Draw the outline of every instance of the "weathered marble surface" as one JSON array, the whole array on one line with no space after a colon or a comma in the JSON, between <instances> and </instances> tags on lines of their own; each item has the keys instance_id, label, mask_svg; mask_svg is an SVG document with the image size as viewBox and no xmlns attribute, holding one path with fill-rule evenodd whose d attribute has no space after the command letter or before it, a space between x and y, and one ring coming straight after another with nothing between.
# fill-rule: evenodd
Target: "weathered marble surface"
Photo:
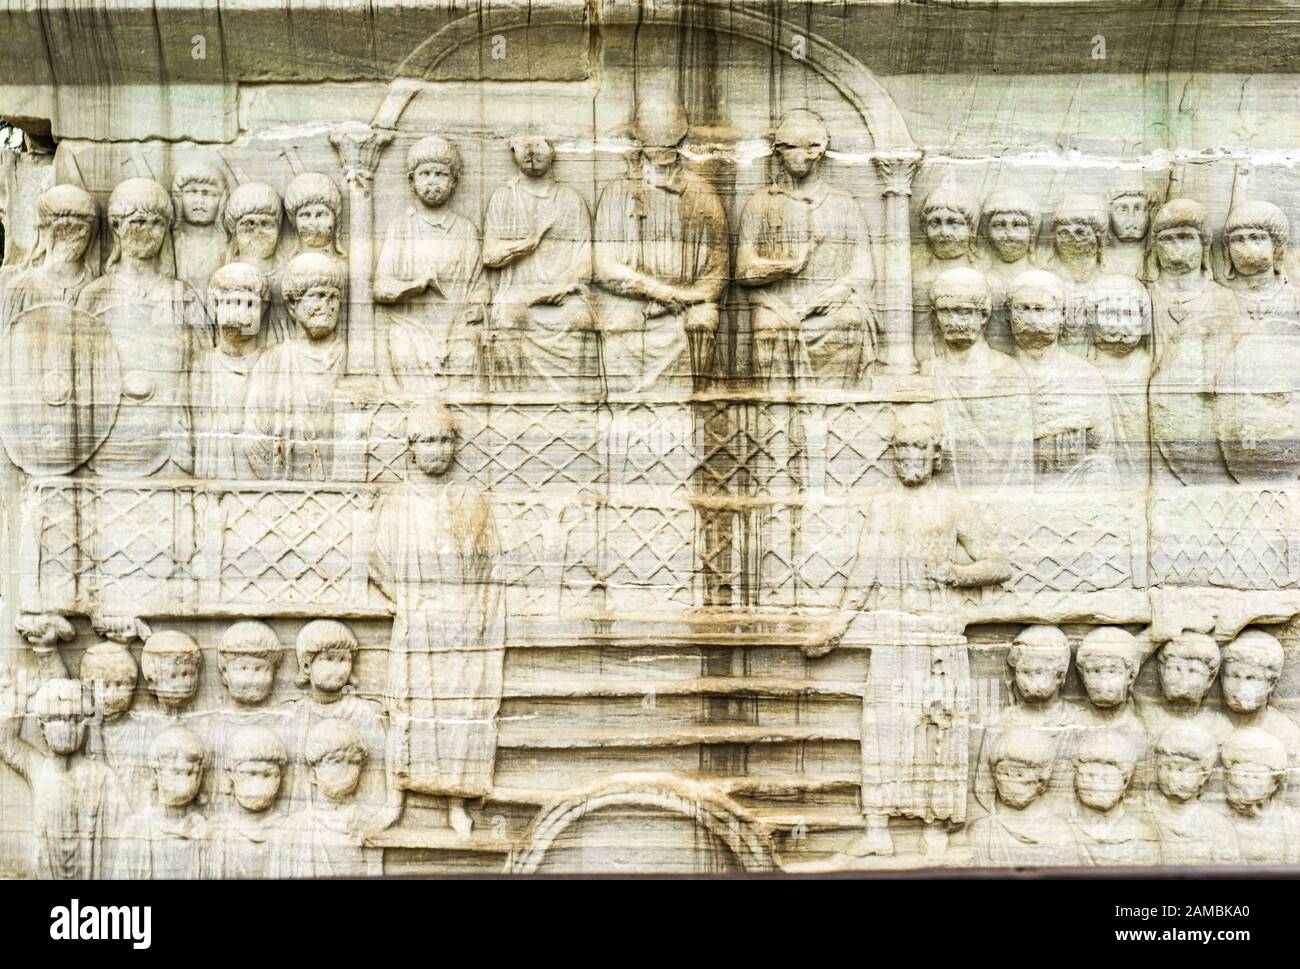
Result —
<instances>
[{"instance_id":1,"label":"weathered marble surface","mask_svg":"<svg viewBox=\"0 0 1300 969\"><path fill-rule=\"evenodd\" d=\"M1293 656L1300 607L1300 307L1289 227L1299 216L1295 2L1179 7L1155 3L839 4L594 3L217 5L195 2L0 10L0 115L26 129L30 150L2 154L5 254L0 270L0 629L0 872L35 877L246 877L470 871L790 871L955 865L1300 864L1300 665Z\"/></svg>"}]
</instances>

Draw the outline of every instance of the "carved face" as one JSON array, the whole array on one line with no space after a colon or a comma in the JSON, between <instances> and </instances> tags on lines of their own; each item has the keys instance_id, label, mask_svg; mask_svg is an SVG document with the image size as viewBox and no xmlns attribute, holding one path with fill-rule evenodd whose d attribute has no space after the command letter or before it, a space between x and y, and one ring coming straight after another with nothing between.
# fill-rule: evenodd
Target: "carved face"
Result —
<instances>
[{"instance_id":1,"label":"carved face","mask_svg":"<svg viewBox=\"0 0 1300 969\"><path fill-rule=\"evenodd\" d=\"M270 695L275 675L275 666L271 660L261 656L242 654L237 654L225 658L220 665L222 679L232 698L238 703L251 705L261 703Z\"/></svg>"},{"instance_id":2,"label":"carved face","mask_svg":"<svg viewBox=\"0 0 1300 969\"><path fill-rule=\"evenodd\" d=\"M1196 798L1210 775L1211 766L1187 756L1158 752L1156 768L1158 786L1165 796L1176 801L1188 801Z\"/></svg>"},{"instance_id":3,"label":"carved face","mask_svg":"<svg viewBox=\"0 0 1300 969\"><path fill-rule=\"evenodd\" d=\"M1090 702L1095 706L1103 708L1113 708L1126 701L1136 671L1130 669L1121 658L1110 656L1092 656L1076 665Z\"/></svg>"},{"instance_id":4,"label":"carved face","mask_svg":"<svg viewBox=\"0 0 1300 969\"><path fill-rule=\"evenodd\" d=\"M1026 256L1031 246L1032 225L1029 217L1022 213L1014 212L995 212L989 218L987 224L987 235L990 246L997 257L1003 262L1012 263Z\"/></svg>"},{"instance_id":5,"label":"carved face","mask_svg":"<svg viewBox=\"0 0 1300 969\"><path fill-rule=\"evenodd\" d=\"M341 691L351 678L353 663L353 652L347 649L327 649L319 652L311 659L308 673L312 686L320 692L333 693Z\"/></svg>"},{"instance_id":6,"label":"carved face","mask_svg":"<svg viewBox=\"0 0 1300 969\"><path fill-rule=\"evenodd\" d=\"M279 218L274 215L253 212L243 215L236 224L236 246L241 257L263 260L268 260L273 257L278 243L280 224Z\"/></svg>"},{"instance_id":7,"label":"carved face","mask_svg":"<svg viewBox=\"0 0 1300 969\"><path fill-rule=\"evenodd\" d=\"M1155 249L1159 265L1162 270L1177 275L1199 271L1202 259L1202 242L1199 232L1190 226L1178 226L1163 230L1156 236Z\"/></svg>"},{"instance_id":8,"label":"carved face","mask_svg":"<svg viewBox=\"0 0 1300 969\"><path fill-rule=\"evenodd\" d=\"M816 141L795 144L776 144L775 149L785 170L795 179L803 179L814 171L826 151L826 145Z\"/></svg>"},{"instance_id":9,"label":"carved face","mask_svg":"<svg viewBox=\"0 0 1300 969\"><path fill-rule=\"evenodd\" d=\"M160 803L166 806L179 808L190 804L198 794L203 778L203 768L201 763L197 763L182 757L171 757L154 766L154 776Z\"/></svg>"},{"instance_id":10,"label":"carved face","mask_svg":"<svg viewBox=\"0 0 1300 969\"><path fill-rule=\"evenodd\" d=\"M436 208L444 204L451 196L456 184L456 177L450 164L429 161L423 163L414 171L409 173L408 178L414 192L426 205Z\"/></svg>"},{"instance_id":11,"label":"carved face","mask_svg":"<svg viewBox=\"0 0 1300 969\"><path fill-rule=\"evenodd\" d=\"M312 769L319 792L331 800L340 801L352 795L360 781L362 769L360 764L340 754L332 754L327 756Z\"/></svg>"},{"instance_id":12,"label":"carved face","mask_svg":"<svg viewBox=\"0 0 1300 969\"><path fill-rule=\"evenodd\" d=\"M1221 688L1225 703L1233 711L1239 713L1250 713L1261 709L1266 705L1277 682L1277 676L1259 665L1238 660L1228 660L1222 665Z\"/></svg>"},{"instance_id":13,"label":"carved face","mask_svg":"<svg viewBox=\"0 0 1300 969\"><path fill-rule=\"evenodd\" d=\"M78 216L63 216L56 219L51 226L52 249L56 259L66 262L74 262L80 260L85 253L92 233L92 221Z\"/></svg>"},{"instance_id":14,"label":"carved face","mask_svg":"<svg viewBox=\"0 0 1300 969\"><path fill-rule=\"evenodd\" d=\"M918 487L928 482L932 477L940 448L939 442L934 441L920 442L895 441L892 446L895 474L906 487Z\"/></svg>"},{"instance_id":15,"label":"carved face","mask_svg":"<svg viewBox=\"0 0 1300 969\"><path fill-rule=\"evenodd\" d=\"M328 338L336 329L341 308L341 292L333 287L313 287L295 301L290 303L290 309L295 320L312 340L322 340Z\"/></svg>"},{"instance_id":16,"label":"carved face","mask_svg":"<svg viewBox=\"0 0 1300 969\"><path fill-rule=\"evenodd\" d=\"M1130 243L1142 241L1148 230L1148 203L1146 197L1141 195L1124 195L1112 200L1109 210L1110 226L1117 240Z\"/></svg>"},{"instance_id":17,"label":"carved face","mask_svg":"<svg viewBox=\"0 0 1300 969\"><path fill-rule=\"evenodd\" d=\"M208 225L213 223L219 211L222 194L217 187L205 183L191 182L183 187L180 194L182 219L191 225Z\"/></svg>"},{"instance_id":18,"label":"carved face","mask_svg":"<svg viewBox=\"0 0 1300 969\"><path fill-rule=\"evenodd\" d=\"M657 168L664 169L670 168L677 163L679 156L679 150L677 145L665 146L655 146L645 145L642 150L642 155L646 162Z\"/></svg>"},{"instance_id":19,"label":"carved face","mask_svg":"<svg viewBox=\"0 0 1300 969\"><path fill-rule=\"evenodd\" d=\"M282 775L282 765L274 761L245 760L237 764L230 772L235 800L245 810L255 812L266 810L274 803L280 787Z\"/></svg>"},{"instance_id":20,"label":"carved face","mask_svg":"<svg viewBox=\"0 0 1300 969\"><path fill-rule=\"evenodd\" d=\"M171 710L187 704L197 693L199 678L198 667L190 660L184 656L164 654L153 659L145 670L146 683L160 705Z\"/></svg>"},{"instance_id":21,"label":"carved face","mask_svg":"<svg viewBox=\"0 0 1300 969\"><path fill-rule=\"evenodd\" d=\"M153 211L139 210L117 220L116 231L122 251L129 257L137 259L152 259L159 251L166 235L167 223L162 214Z\"/></svg>"},{"instance_id":22,"label":"carved face","mask_svg":"<svg viewBox=\"0 0 1300 969\"><path fill-rule=\"evenodd\" d=\"M246 291L220 291L213 296L217 326L224 336L229 337L241 336L246 337L256 336L260 329L263 311L263 305L260 294Z\"/></svg>"},{"instance_id":23,"label":"carved face","mask_svg":"<svg viewBox=\"0 0 1300 969\"><path fill-rule=\"evenodd\" d=\"M962 213L952 209L936 209L926 215L923 226L928 244L935 257L942 259L956 259L970 252L970 225Z\"/></svg>"},{"instance_id":24,"label":"carved face","mask_svg":"<svg viewBox=\"0 0 1300 969\"><path fill-rule=\"evenodd\" d=\"M1229 256L1235 271L1242 276L1252 276L1272 270L1274 261L1274 242L1270 233L1261 228L1238 228L1228 235Z\"/></svg>"},{"instance_id":25,"label":"carved face","mask_svg":"<svg viewBox=\"0 0 1300 969\"><path fill-rule=\"evenodd\" d=\"M522 173L532 177L538 177L547 173L551 167L555 156L555 150L546 138L535 136L516 138L511 143L511 149L517 166Z\"/></svg>"},{"instance_id":26,"label":"carved face","mask_svg":"<svg viewBox=\"0 0 1300 969\"><path fill-rule=\"evenodd\" d=\"M1084 257L1095 258L1100 246L1100 240L1094 225L1083 220L1063 220L1054 226L1054 239L1057 252L1064 257Z\"/></svg>"},{"instance_id":27,"label":"carved face","mask_svg":"<svg viewBox=\"0 0 1300 969\"><path fill-rule=\"evenodd\" d=\"M1063 664L1050 658L1030 655L1020 657L1012 674L1017 692L1022 699L1031 702L1043 702L1049 700L1055 696L1064 682L1066 671Z\"/></svg>"},{"instance_id":28,"label":"carved face","mask_svg":"<svg viewBox=\"0 0 1300 969\"><path fill-rule=\"evenodd\" d=\"M56 715L39 719L38 724L42 735L51 751L58 756L68 756L75 753L81 748L85 732L85 718L74 715Z\"/></svg>"},{"instance_id":29,"label":"carved face","mask_svg":"<svg viewBox=\"0 0 1300 969\"><path fill-rule=\"evenodd\" d=\"M976 301L941 297L934 303L934 313L939 330L946 344L955 349L964 349L974 344L981 334L988 318L988 314L984 306Z\"/></svg>"},{"instance_id":30,"label":"carved face","mask_svg":"<svg viewBox=\"0 0 1300 969\"><path fill-rule=\"evenodd\" d=\"M111 720L120 717L130 709L133 699L136 682L134 678L117 677L97 680L92 684L98 710L105 719Z\"/></svg>"},{"instance_id":31,"label":"carved face","mask_svg":"<svg viewBox=\"0 0 1300 969\"><path fill-rule=\"evenodd\" d=\"M1085 761L1077 764L1075 774L1075 787L1078 798L1083 804L1096 810L1105 811L1109 810L1119 803L1127 788L1131 775L1116 764Z\"/></svg>"},{"instance_id":32,"label":"carved face","mask_svg":"<svg viewBox=\"0 0 1300 969\"><path fill-rule=\"evenodd\" d=\"M451 428L440 428L430 433L422 434L411 442L412 453L416 466L427 475L438 476L446 473L450 468L455 456L457 441L455 430Z\"/></svg>"},{"instance_id":33,"label":"carved face","mask_svg":"<svg viewBox=\"0 0 1300 969\"><path fill-rule=\"evenodd\" d=\"M1009 758L1004 758L994 767L994 777L999 799L1012 808L1021 809L1034 802L1046 789L1051 773L1050 765L1042 765L1022 762Z\"/></svg>"},{"instance_id":34,"label":"carved face","mask_svg":"<svg viewBox=\"0 0 1300 969\"><path fill-rule=\"evenodd\" d=\"M298 208L294 217L294 225L303 245L310 248L325 249L333 244L336 219L335 214L330 207L322 203L307 203Z\"/></svg>"},{"instance_id":35,"label":"carved face","mask_svg":"<svg viewBox=\"0 0 1300 969\"><path fill-rule=\"evenodd\" d=\"M1121 354L1129 352L1139 344L1144 334L1145 326L1141 304L1138 299L1121 295L1111 295L1100 298L1096 303L1094 330L1095 339L1098 346L1113 353Z\"/></svg>"},{"instance_id":36,"label":"carved face","mask_svg":"<svg viewBox=\"0 0 1300 969\"><path fill-rule=\"evenodd\" d=\"M1272 798L1280 786L1282 774L1273 770L1266 764L1241 762L1225 766L1226 798L1235 808L1242 809L1260 806Z\"/></svg>"},{"instance_id":37,"label":"carved face","mask_svg":"<svg viewBox=\"0 0 1300 969\"><path fill-rule=\"evenodd\" d=\"M1016 295L1009 303L1012 333L1017 345L1026 350L1042 349L1056 343L1063 323L1064 305L1051 294L1029 292Z\"/></svg>"},{"instance_id":38,"label":"carved face","mask_svg":"<svg viewBox=\"0 0 1300 969\"><path fill-rule=\"evenodd\" d=\"M1160 675L1162 692L1166 700L1175 703L1199 704L1212 685L1215 673L1208 664L1199 659L1176 656L1163 658L1160 664Z\"/></svg>"}]
</instances>

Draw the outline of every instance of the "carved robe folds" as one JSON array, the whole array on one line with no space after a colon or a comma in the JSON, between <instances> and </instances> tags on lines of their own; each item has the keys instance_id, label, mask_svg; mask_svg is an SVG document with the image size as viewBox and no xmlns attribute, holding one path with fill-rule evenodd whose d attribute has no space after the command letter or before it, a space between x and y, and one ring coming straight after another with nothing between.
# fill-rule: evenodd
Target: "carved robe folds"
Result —
<instances>
[{"instance_id":1,"label":"carved robe folds","mask_svg":"<svg viewBox=\"0 0 1300 969\"><path fill-rule=\"evenodd\" d=\"M394 770L399 787L430 794L469 798L482 796L490 790L497 742L496 716L501 699L505 636L505 596L495 571L500 544L491 507L477 491L458 483L444 486L411 484L387 496L380 505L371 556L372 579L395 605L387 691Z\"/></svg>"},{"instance_id":2,"label":"carved robe folds","mask_svg":"<svg viewBox=\"0 0 1300 969\"><path fill-rule=\"evenodd\" d=\"M290 340L267 351L253 370L246 406L245 456L255 475L261 479L328 481L333 469L334 392L344 364L344 341L337 337L320 346L303 339Z\"/></svg>"}]
</instances>

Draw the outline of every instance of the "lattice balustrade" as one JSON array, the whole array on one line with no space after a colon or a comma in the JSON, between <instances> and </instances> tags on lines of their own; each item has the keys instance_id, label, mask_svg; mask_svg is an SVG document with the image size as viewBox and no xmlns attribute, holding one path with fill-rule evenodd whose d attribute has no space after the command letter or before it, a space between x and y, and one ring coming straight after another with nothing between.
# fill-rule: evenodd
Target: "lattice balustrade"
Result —
<instances>
[{"instance_id":1,"label":"lattice balustrade","mask_svg":"<svg viewBox=\"0 0 1300 969\"><path fill-rule=\"evenodd\" d=\"M1274 589L1294 586L1298 579L1297 543L1298 533L1294 490L1233 488L1183 488L1154 498L1151 510L1151 581L1169 585L1197 585L1247 589Z\"/></svg>"}]
</instances>

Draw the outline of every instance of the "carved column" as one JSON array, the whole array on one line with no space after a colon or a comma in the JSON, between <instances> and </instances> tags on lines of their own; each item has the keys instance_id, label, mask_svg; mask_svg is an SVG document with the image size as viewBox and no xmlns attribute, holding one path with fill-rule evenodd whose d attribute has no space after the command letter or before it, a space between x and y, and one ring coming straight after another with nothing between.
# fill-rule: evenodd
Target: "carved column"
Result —
<instances>
[{"instance_id":1,"label":"carved column","mask_svg":"<svg viewBox=\"0 0 1300 969\"><path fill-rule=\"evenodd\" d=\"M372 183L381 152L393 139L393 132L359 123L337 127L329 138L339 156L349 197L349 304L346 370L348 374L373 375L378 373L378 348L374 322L374 308L372 291L374 260L374 221Z\"/></svg>"},{"instance_id":2,"label":"carved column","mask_svg":"<svg viewBox=\"0 0 1300 969\"><path fill-rule=\"evenodd\" d=\"M883 284L880 290L879 304L882 347L881 360L887 373L913 374L917 368L913 343L910 212L909 205L912 181L921 159L921 152L912 151L872 156L880 184L884 203L884 243Z\"/></svg>"}]
</instances>

